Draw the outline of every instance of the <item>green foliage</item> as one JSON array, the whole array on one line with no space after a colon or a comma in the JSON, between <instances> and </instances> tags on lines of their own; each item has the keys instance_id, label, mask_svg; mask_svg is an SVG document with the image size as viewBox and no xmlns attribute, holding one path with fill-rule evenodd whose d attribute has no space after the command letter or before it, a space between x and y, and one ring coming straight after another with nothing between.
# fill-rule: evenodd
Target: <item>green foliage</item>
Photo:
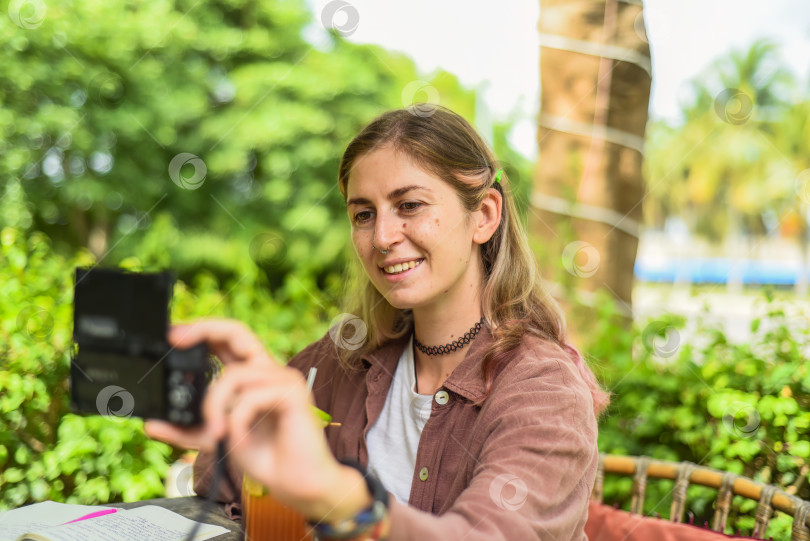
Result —
<instances>
[{"instance_id":1,"label":"green foliage","mask_svg":"<svg viewBox=\"0 0 810 541\"><path fill-rule=\"evenodd\" d=\"M67 376L71 346L71 306L72 264L52 253L47 237L38 233L26 238L18 229L4 228L0 234L0 282L2 289L0 300L0 356L3 360L0 378L0 508L15 507L28 502L49 499L79 503L107 502L113 499L138 499L162 493L162 481L172 449L168 446L145 438L139 420L124 420L118 423L100 418L82 418L68 413L68 389ZM87 264L91 262L86 254L78 254L75 264Z\"/></svg>"},{"instance_id":2,"label":"green foliage","mask_svg":"<svg viewBox=\"0 0 810 541\"><path fill-rule=\"evenodd\" d=\"M342 271L349 224L336 180L337 164L347 143L364 124L383 111L412 103L402 93L409 83L423 79L435 88L441 103L472 119L475 94L462 88L455 77L442 71L430 77L419 76L411 59L371 46L350 44L337 33L320 30L329 41L319 49L302 38L308 25L321 26L302 0L246 1L153 1L137 4L104 0L77 0L64 4L48 4L45 17L25 29L8 16L0 17L0 79L10 83L0 86L0 196L13 191L19 202L13 213L0 216L0 223L46 232L59 252L67 255L84 246L113 265L138 251L154 220L170 216L179 232L180 253L168 252L163 259L188 276L212 267L221 277L238 275L239 259L251 256L273 280L282 281L287 273L312 275L322 283ZM419 101L427 95L416 91L413 100Z\"/></svg>"},{"instance_id":3,"label":"green foliage","mask_svg":"<svg viewBox=\"0 0 810 541\"><path fill-rule=\"evenodd\" d=\"M302 37L321 24L302 0L156 1L133 3L116 0L74 0L61 4L48 3L44 13L16 12L14 5L0 23L0 141L0 228L3 232L0 275L0 509L44 499L88 503L143 499L162 495L166 466L180 452L144 436L141 421L75 416L68 411L68 372L71 350L73 267L100 263L147 271L170 268L179 274L172 307L172 321L181 322L204 317L234 317L248 324L280 359L288 358L324 333L336 309L350 237L344 203L335 183L338 163L345 146L364 124L385 110L409 105L438 93L439 101L473 121L476 97L447 72L419 75L412 60L374 46L349 44L338 32L321 30L327 40L315 46ZM414 96L402 95L409 86L415 88Z\"/></svg>"},{"instance_id":4,"label":"green foliage","mask_svg":"<svg viewBox=\"0 0 810 541\"><path fill-rule=\"evenodd\" d=\"M802 193L807 182L800 173L809 168L807 145L809 103L806 91L785 66L776 45L760 39L744 50L734 50L720 58L691 82L692 96L684 102L681 122L657 121L649 125L646 138L645 169L649 194L644 205L646 223L662 229L668 217L676 217L685 221L692 233L715 242L742 234L761 236L777 232L786 237L799 237L800 242L807 243L807 195Z\"/></svg>"},{"instance_id":5,"label":"green foliage","mask_svg":"<svg viewBox=\"0 0 810 541\"><path fill-rule=\"evenodd\" d=\"M761 306L762 317L752 322L750 342L740 344L730 343L721 330L700 320L689 325L679 316L660 317L625 332L619 325L622 321L607 298L598 307L585 349L598 364L594 367L613 395L612 403L600 426L599 447L603 453L645 455L664 460L687 461L740 474L793 491L800 497L810 500L810 443L810 369L804 361L810 349L810 326L789 307L768 299ZM668 515L673 483L648 482L645 512ZM695 514L698 525L711 520L716 491L694 486L689 492L689 507ZM618 502L629 508L631 480L606 478L605 501ZM751 530L752 521L736 514L752 504L738 502L729 526ZM777 538L789 538L789 519L776 517L769 533Z\"/></svg>"},{"instance_id":6,"label":"green foliage","mask_svg":"<svg viewBox=\"0 0 810 541\"><path fill-rule=\"evenodd\" d=\"M26 237L19 229L4 228L0 234L0 356L3 360L0 379L0 510L46 499L91 504L113 501L132 501L162 496L167 465L180 454L164 444L145 437L141 421L136 419L115 419L70 414L68 406L68 374L71 349L73 267L95 263L85 250L70 260L54 254L46 236L37 232ZM201 272L190 286L177 283L171 317L178 322L204 317L236 317L256 330L269 348L283 360L325 333L329 315L320 307L328 302L311 281L291 278L272 296L262 272L255 266L239 280L220 285L214 275ZM132 270L145 269L140 261L132 257L122 263Z\"/></svg>"}]
</instances>

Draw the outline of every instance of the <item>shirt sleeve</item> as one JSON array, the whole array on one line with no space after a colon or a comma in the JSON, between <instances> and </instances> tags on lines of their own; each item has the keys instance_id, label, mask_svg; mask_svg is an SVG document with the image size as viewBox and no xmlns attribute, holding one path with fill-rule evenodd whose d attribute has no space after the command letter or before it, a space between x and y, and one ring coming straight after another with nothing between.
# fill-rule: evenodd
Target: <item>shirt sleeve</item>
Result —
<instances>
[{"instance_id":1,"label":"shirt sleeve","mask_svg":"<svg viewBox=\"0 0 810 541\"><path fill-rule=\"evenodd\" d=\"M390 509L391 529L390 541L417 539L421 541L459 539L474 541L546 539L556 541L585 540L584 527L598 459L596 421L589 392L580 378L564 363L556 362L558 369L539 374L525 374L506 389L493 390L494 398L489 410L502 412L490 416L489 432L478 457L471 482L446 512L436 516L392 500Z\"/></svg>"}]
</instances>

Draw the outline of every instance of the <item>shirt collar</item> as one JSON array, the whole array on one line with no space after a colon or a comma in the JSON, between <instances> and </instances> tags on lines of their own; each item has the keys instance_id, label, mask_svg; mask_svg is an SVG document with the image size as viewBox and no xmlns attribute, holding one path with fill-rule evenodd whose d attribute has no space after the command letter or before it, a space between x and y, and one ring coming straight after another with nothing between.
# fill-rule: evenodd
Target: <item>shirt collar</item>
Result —
<instances>
[{"instance_id":1,"label":"shirt collar","mask_svg":"<svg viewBox=\"0 0 810 541\"><path fill-rule=\"evenodd\" d=\"M444 387L473 402L477 402L485 395L485 383L481 370L483 358L493 341L493 337L487 324L483 324L479 332L468 347L464 359L453 371L444 383Z\"/></svg>"}]
</instances>

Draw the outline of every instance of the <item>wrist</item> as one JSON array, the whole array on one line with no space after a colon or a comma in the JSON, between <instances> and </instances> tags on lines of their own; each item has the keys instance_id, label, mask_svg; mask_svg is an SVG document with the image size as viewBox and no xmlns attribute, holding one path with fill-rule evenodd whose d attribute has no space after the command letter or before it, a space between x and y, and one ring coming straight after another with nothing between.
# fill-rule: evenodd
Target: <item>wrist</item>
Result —
<instances>
[{"instance_id":1,"label":"wrist","mask_svg":"<svg viewBox=\"0 0 810 541\"><path fill-rule=\"evenodd\" d=\"M378 541L387 538L390 527L388 515L388 493L378 479L353 459L343 459L339 461L348 468L348 481L349 485L344 484L337 494L343 494L333 511L316 522L309 522L316 534L316 538L325 540ZM356 484L358 475L365 487L364 491L358 491L361 496L358 500L355 495ZM350 516L343 516L347 512L352 512Z\"/></svg>"},{"instance_id":2,"label":"wrist","mask_svg":"<svg viewBox=\"0 0 810 541\"><path fill-rule=\"evenodd\" d=\"M367 484L362 474L357 470L348 466L338 464L334 471L329 475L321 496L305 514L310 521L325 523L336 523L351 518L372 506L374 499L368 489Z\"/></svg>"}]
</instances>

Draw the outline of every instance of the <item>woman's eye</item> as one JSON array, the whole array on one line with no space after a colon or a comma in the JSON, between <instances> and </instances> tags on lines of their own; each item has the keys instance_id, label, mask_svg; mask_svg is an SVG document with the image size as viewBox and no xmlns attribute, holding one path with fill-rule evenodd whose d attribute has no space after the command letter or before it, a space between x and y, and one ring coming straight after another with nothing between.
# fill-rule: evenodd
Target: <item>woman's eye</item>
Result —
<instances>
[{"instance_id":1,"label":"woman's eye","mask_svg":"<svg viewBox=\"0 0 810 541\"><path fill-rule=\"evenodd\" d=\"M361 211L363 212L358 212L354 217L354 223L359 225L362 224L366 223L370 218L371 212L367 211Z\"/></svg>"},{"instance_id":2,"label":"woman's eye","mask_svg":"<svg viewBox=\"0 0 810 541\"><path fill-rule=\"evenodd\" d=\"M413 202L404 202L401 206L402 210L407 211L412 211L417 209L423 205L419 202L415 202L411 201Z\"/></svg>"}]
</instances>

